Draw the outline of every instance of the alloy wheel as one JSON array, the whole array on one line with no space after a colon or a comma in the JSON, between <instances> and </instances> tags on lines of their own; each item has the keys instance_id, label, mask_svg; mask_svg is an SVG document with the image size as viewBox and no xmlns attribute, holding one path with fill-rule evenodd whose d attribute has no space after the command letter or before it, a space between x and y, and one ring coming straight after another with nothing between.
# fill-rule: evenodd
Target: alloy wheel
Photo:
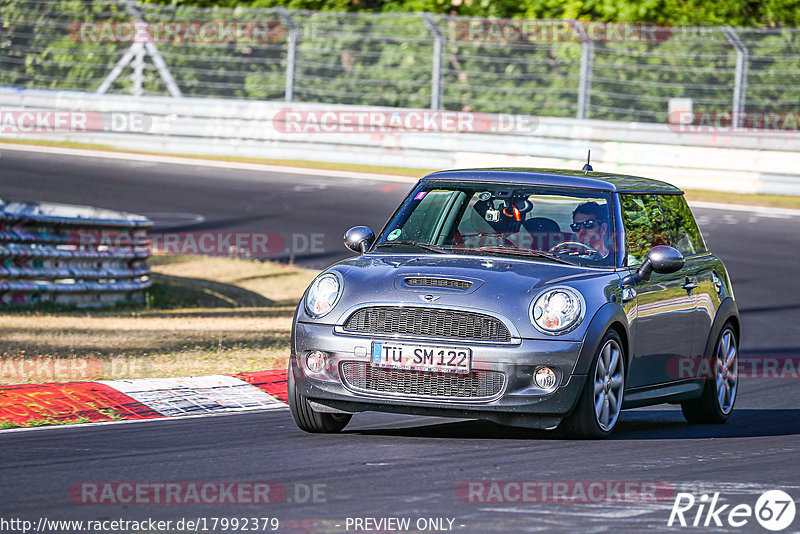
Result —
<instances>
[{"instance_id":1,"label":"alloy wheel","mask_svg":"<svg viewBox=\"0 0 800 534\"><path fill-rule=\"evenodd\" d=\"M732 409L736 396L738 381L738 350L735 336L731 330L727 328L724 332L719 341L716 352L716 383L717 399L720 410L727 415Z\"/></svg>"},{"instance_id":2,"label":"alloy wheel","mask_svg":"<svg viewBox=\"0 0 800 534\"><path fill-rule=\"evenodd\" d=\"M622 360L622 352L618 343L613 339L609 339L603 347L597 359L594 377L594 410L596 421L603 431L610 431L615 425L621 410L624 385L624 364Z\"/></svg>"}]
</instances>

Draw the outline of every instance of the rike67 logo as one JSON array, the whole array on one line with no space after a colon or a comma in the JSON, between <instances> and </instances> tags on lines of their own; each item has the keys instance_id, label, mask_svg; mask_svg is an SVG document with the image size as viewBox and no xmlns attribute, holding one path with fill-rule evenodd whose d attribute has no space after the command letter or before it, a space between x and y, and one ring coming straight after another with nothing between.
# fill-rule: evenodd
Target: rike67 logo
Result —
<instances>
[{"instance_id":1,"label":"rike67 logo","mask_svg":"<svg viewBox=\"0 0 800 534\"><path fill-rule=\"evenodd\" d=\"M712 495L704 494L698 498L691 493L680 492L676 495L670 515L667 526L694 527L730 527L739 528L751 524L753 517L764 528L771 531L782 531L791 525L795 518L796 512L796 506L791 496L780 490L771 490L762 494L757 500L754 507L747 503L734 504L720 504L720 496L718 492Z\"/></svg>"}]
</instances>

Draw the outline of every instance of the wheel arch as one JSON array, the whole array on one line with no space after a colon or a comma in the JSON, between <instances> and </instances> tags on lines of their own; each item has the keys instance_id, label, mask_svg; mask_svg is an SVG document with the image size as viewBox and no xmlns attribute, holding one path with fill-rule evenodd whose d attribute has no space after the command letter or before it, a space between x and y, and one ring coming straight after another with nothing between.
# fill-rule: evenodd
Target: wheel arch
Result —
<instances>
[{"instance_id":1,"label":"wheel arch","mask_svg":"<svg viewBox=\"0 0 800 534\"><path fill-rule=\"evenodd\" d=\"M628 369L632 346L631 337L626 316L622 308L617 303L605 303L594 315L586 331L578 358L572 374L583 375L588 374L590 365L605 334L610 330L614 330L619 336L622 342L625 353L625 371Z\"/></svg>"},{"instance_id":2,"label":"wheel arch","mask_svg":"<svg viewBox=\"0 0 800 534\"><path fill-rule=\"evenodd\" d=\"M741 335L741 324L738 309L735 302L732 298L728 297L722 302L717 311L708 336L703 354L706 357L712 355L718 338L725 324L731 321L736 337L736 341L740 343Z\"/></svg>"}]
</instances>

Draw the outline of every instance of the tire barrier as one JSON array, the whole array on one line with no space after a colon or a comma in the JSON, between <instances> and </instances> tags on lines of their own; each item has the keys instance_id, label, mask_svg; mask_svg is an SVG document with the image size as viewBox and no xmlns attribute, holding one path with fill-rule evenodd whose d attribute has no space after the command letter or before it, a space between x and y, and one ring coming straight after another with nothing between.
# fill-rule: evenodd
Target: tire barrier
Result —
<instances>
[{"instance_id":1,"label":"tire barrier","mask_svg":"<svg viewBox=\"0 0 800 534\"><path fill-rule=\"evenodd\" d=\"M147 261L150 251L146 230L153 224L150 220L142 216L89 207L46 203L5 201L0 198L0 306L34 306L46 303L82 307L103 307L124 304L141 304L145 302L146 290L151 285L150 270Z\"/></svg>"}]
</instances>

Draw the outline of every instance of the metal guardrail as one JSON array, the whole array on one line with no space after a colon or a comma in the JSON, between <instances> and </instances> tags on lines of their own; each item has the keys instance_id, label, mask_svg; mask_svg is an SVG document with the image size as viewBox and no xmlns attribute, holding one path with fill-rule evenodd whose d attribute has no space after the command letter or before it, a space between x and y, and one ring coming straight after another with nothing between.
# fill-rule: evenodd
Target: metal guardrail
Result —
<instances>
[{"instance_id":1,"label":"metal guardrail","mask_svg":"<svg viewBox=\"0 0 800 534\"><path fill-rule=\"evenodd\" d=\"M145 230L153 224L146 217L88 207L43 203L14 202L0 200L0 306L28 306L46 303L82 307L98 307L122 304L142 304L145 300L145 290L151 286L150 271L146 261L150 254Z\"/></svg>"},{"instance_id":2,"label":"metal guardrail","mask_svg":"<svg viewBox=\"0 0 800 534\"><path fill-rule=\"evenodd\" d=\"M115 112L138 115L145 127L138 131L119 131L112 128L86 132L24 133L4 133L1 137L65 141L110 146L119 149L161 153L209 155L351 163L434 169L497 166L519 166L581 169L589 147L595 169L658 178L686 188L740 192L800 195L800 133L744 134L678 133L665 124L620 122L548 117L515 117L533 126L528 131L500 133L404 132L368 133L288 133L275 119L288 110L345 112L371 109L402 113L409 110L394 108L368 108L351 106L200 98L140 97L0 88L0 109L59 110L79 110L102 113ZM492 121L499 120L497 115L489 115Z\"/></svg>"}]
</instances>

